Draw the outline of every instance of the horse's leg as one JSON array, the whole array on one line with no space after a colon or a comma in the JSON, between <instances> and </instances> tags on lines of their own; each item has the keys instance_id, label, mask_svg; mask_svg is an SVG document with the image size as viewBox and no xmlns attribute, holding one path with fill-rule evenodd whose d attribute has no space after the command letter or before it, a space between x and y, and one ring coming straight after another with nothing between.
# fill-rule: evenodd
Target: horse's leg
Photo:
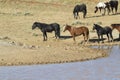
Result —
<instances>
[{"instance_id":1,"label":"horse's leg","mask_svg":"<svg viewBox=\"0 0 120 80\"><path fill-rule=\"evenodd\" d=\"M89 40L89 34L86 35L87 39L87 43Z\"/></svg>"},{"instance_id":2,"label":"horse's leg","mask_svg":"<svg viewBox=\"0 0 120 80\"><path fill-rule=\"evenodd\" d=\"M89 40L89 34L87 33L85 33L85 37L84 35L85 38L84 40L87 44Z\"/></svg>"},{"instance_id":3,"label":"horse's leg","mask_svg":"<svg viewBox=\"0 0 120 80\"><path fill-rule=\"evenodd\" d=\"M75 43L75 35L73 35L73 39Z\"/></svg>"},{"instance_id":4,"label":"horse's leg","mask_svg":"<svg viewBox=\"0 0 120 80\"><path fill-rule=\"evenodd\" d=\"M107 33L108 43L109 41L109 35Z\"/></svg>"},{"instance_id":5,"label":"horse's leg","mask_svg":"<svg viewBox=\"0 0 120 80\"><path fill-rule=\"evenodd\" d=\"M100 40L100 35L98 33L98 44Z\"/></svg>"},{"instance_id":6,"label":"horse's leg","mask_svg":"<svg viewBox=\"0 0 120 80\"><path fill-rule=\"evenodd\" d=\"M110 36L112 40L113 43L113 38L112 33L111 31Z\"/></svg>"},{"instance_id":7,"label":"horse's leg","mask_svg":"<svg viewBox=\"0 0 120 80\"><path fill-rule=\"evenodd\" d=\"M76 11L74 14L74 18L77 19L76 15Z\"/></svg>"},{"instance_id":8,"label":"horse's leg","mask_svg":"<svg viewBox=\"0 0 120 80\"><path fill-rule=\"evenodd\" d=\"M109 14L111 11L110 12L110 7L107 8L108 12L108 16Z\"/></svg>"},{"instance_id":9,"label":"horse's leg","mask_svg":"<svg viewBox=\"0 0 120 80\"><path fill-rule=\"evenodd\" d=\"M79 18L80 20L79 12L77 12L77 20Z\"/></svg>"},{"instance_id":10,"label":"horse's leg","mask_svg":"<svg viewBox=\"0 0 120 80\"><path fill-rule=\"evenodd\" d=\"M114 15L113 8L113 7L111 7L112 12Z\"/></svg>"},{"instance_id":11,"label":"horse's leg","mask_svg":"<svg viewBox=\"0 0 120 80\"><path fill-rule=\"evenodd\" d=\"M120 32L119 34L119 41L120 39Z\"/></svg>"},{"instance_id":12,"label":"horse's leg","mask_svg":"<svg viewBox=\"0 0 120 80\"><path fill-rule=\"evenodd\" d=\"M101 14L101 8L99 8L100 12Z\"/></svg>"},{"instance_id":13,"label":"horse's leg","mask_svg":"<svg viewBox=\"0 0 120 80\"><path fill-rule=\"evenodd\" d=\"M56 40L58 38L59 40L60 36L60 30L55 29L57 30L55 30L55 34Z\"/></svg>"},{"instance_id":14,"label":"horse's leg","mask_svg":"<svg viewBox=\"0 0 120 80\"><path fill-rule=\"evenodd\" d=\"M104 43L103 36L102 34L101 37L102 43Z\"/></svg>"},{"instance_id":15,"label":"horse's leg","mask_svg":"<svg viewBox=\"0 0 120 80\"><path fill-rule=\"evenodd\" d=\"M57 31L55 31L55 36L57 40Z\"/></svg>"},{"instance_id":16,"label":"horse's leg","mask_svg":"<svg viewBox=\"0 0 120 80\"><path fill-rule=\"evenodd\" d=\"M43 33L44 40L42 41L47 41L47 36L46 32L43 32Z\"/></svg>"},{"instance_id":17,"label":"horse's leg","mask_svg":"<svg viewBox=\"0 0 120 80\"><path fill-rule=\"evenodd\" d=\"M43 39L44 37L43 41L45 41L45 33L43 31Z\"/></svg>"},{"instance_id":18,"label":"horse's leg","mask_svg":"<svg viewBox=\"0 0 120 80\"><path fill-rule=\"evenodd\" d=\"M85 9L83 12L83 18L85 18L87 12L86 11Z\"/></svg>"},{"instance_id":19,"label":"horse's leg","mask_svg":"<svg viewBox=\"0 0 120 80\"><path fill-rule=\"evenodd\" d=\"M104 8L104 12L103 14L104 16L106 12L106 8Z\"/></svg>"},{"instance_id":20,"label":"horse's leg","mask_svg":"<svg viewBox=\"0 0 120 80\"><path fill-rule=\"evenodd\" d=\"M117 11L118 7L116 5L115 9L115 13L117 13Z\"/></svg>"},{"instance_id":21,"label":"horse's leg","mask_svg":"<svg viewBox=\"0 0 120 80\"><path fill-rule=\"evenodd\" d=\"M83 33L84 41L82 42L86 42L86 35L87 34Z\"/></svg>"}]
</instances>

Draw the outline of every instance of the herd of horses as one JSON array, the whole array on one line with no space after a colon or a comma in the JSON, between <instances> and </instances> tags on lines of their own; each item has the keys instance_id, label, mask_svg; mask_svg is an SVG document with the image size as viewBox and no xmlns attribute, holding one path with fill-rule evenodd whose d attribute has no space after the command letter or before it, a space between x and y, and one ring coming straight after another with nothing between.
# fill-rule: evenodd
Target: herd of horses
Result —
<instances>
[{"instance_id":1,"label":"herd of horses","mask_svg":"<svg viewBox=\"0 0 120 80\"><path fill-rule=\"evenodd\" d=\"M32 26L32 30L36 28L37 27L40 29L43 34L43 41L47 41L47 32L51 32L54 31L55 33L56 40L58 37L58 40L61 36L60 35L60 25L57 23L45 24L47 23L34 22ZM107 35L108 40L110 43L110 38L111 36L111 41L113 41L113 37L112 32L114 29L117 29L119 32L120 33L120 24L111 24L111 28L110 26L107 26L103 27L97 24L94 24L93 26L93 30L96 30L98 37L98 44L101 39L103 43L104 42L103 39L103 35ZM89 40L89 29L88 28L84 26L76 27L71 26L66 24L63 32L66 32L64 31L68 30L73 38L74 42L75 41L75 37L81 35L85 36L84 37L84 42L88 42ZM119 35L119 40L120 38L120 34Z\"/></svg>"},{"instance_id":2,"label":"herd of horses","mask_svg":"<svg viewBox=\"0 0 120 80\"><path fill-rule=\"evenodd\" d=\"M98 43L99 43L101 39L103 43L104 42L103 39L103 35L106 35L108 39L109 42L112 41L113 41L113 37L112 32L115 28L116 29L119 31L119 41L120 39L120 24L111 24L111 28L110 26L101 27L103 26L96 24L93 25L93 30L96 30L98 37ZM57 23L53 23L49 24L38 22L34 22L32 26L32 30L36 28L37 26L40 29L43 34L43 41L47 41L47 32L51 32L54 31L55 33L56 40L57 38L61 38L60 31L61 33L60 29L60 25ZM75 41L75 37L81 35L83 35L84 39L84 42L88 42L89 40L89 31L88 27L84 26L76 27L72 27L74 26L68 25L67 24L63 27L65 27L63 32L66 32L64 31L68 30L73 38L74 42ZM118 1L116 0L111 0L108 2L104 3L102 2L98 3L96 7L95 6L95 10L96 8L95 13L98 11L99 8L101 13L101 9L105 9L104 10L108 9L108 15L109 13L112 9L112 13L114 8L115 8L115 13L117 13L118 5ZM76 20L79 16L79 12L83 12L84 13L83 17L84 19L87 13L87 8L85 4L80 4L82 5L77 5L75 6L73 11L74 17ZM105 15L105 10L104 13ZM110 8L111 6L111 10ZM110 39L111 37L111 40Z\"/></svg>"},{"instance_id":3,"label":"herd of horses","mask_svg":"<svg viewBox=\"0 0 120 80\"><path fill-rule=\"evenodd\" d=\"M105 15L106 11L106 8L108 12L108 16L109 14L112 10L113 15L114 13L113 9L114 10L115 8L115 15L117 13L118 7L118 0L111 0L108 2L100 2L95 6L95 10L94 13L96 13L99 9L101 14L101 10L104 10L104 13L101 15ZM87 13L87 8L86 4L82 3L84 4L77 5L74 7L73 12L74 18L76 19L81 18L79 16L79 12L83 12L83 18L85 18Z\"/></svg>"}]
</instances>

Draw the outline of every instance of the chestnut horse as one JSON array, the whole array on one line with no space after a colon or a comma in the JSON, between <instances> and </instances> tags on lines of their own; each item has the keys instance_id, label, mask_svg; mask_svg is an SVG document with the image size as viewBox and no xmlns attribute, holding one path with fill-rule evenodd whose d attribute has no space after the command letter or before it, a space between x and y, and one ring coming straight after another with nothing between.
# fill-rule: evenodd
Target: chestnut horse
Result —
<instances>
[{"instance_id":1,"label":"chestnut horse","mask_svg":"<svg viewBox=\"0 0 120 80\"><path fill-rule=\"evenodd\" d=\"M119 32L119 40L120 38L120 24L111 24L112 29L117 29Z\"/></svg>"},{"instance_id":2,"label":"chestnut horse","mask_svg":"<svg viewBox=\"0 0 120 80\"><path fill-rule=\"evenodd\" d=\"M83 35L84 37L84 42L88 41L86 42L88 42L89 38L89 29L88 28L84 26L78 27L73 27L69 25L65 25L65 28L63 32L66 32L64 31L68 30L72 36L74 41L75 41L75 36Z\"/></svg>"}]
</instances>

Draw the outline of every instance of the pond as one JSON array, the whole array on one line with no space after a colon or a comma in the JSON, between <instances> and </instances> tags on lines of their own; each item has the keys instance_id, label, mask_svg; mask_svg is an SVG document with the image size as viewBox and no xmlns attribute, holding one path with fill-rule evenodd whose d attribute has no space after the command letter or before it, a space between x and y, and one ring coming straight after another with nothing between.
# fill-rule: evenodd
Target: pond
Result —
<instances>
[{"instance_id":1,"label":"pond","mask_svg":"<svg viewBox=\"0 0 120 80\"><path fill-rule=\"evenodd\" d=\"M110 56L103 58L99 58L101 59L87 61L79 62L70 63L56 64L37 65L25 66L1 66L0 69L0 80L120 80L120 46L118 45L116 46L109 46L93 47L94 48L103 48L110 49Z\"/></svg>"}]
</instances>

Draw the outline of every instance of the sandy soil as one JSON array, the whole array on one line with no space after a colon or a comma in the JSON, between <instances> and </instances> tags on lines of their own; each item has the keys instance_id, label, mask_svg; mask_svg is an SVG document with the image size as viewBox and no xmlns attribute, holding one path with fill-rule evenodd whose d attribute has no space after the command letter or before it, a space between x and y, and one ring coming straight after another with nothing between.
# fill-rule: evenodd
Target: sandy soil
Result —
<instances>
[{"instance_id":1,"label":"sandy soil","mask_svg":"<svg viewBox=\"0 0 120 80\"><path fill-rule=\"evenodd\" d=\"M41 2L26 2L27 0L23 2L20 2L16 0L6 0L6 2L1 2L0 5L1 9L0 10L0 65L19 65L38 64L57 63L70 62L81 61L99 58L101 57L108 56L107 51L109 50L105 50L93 49L89 48L90 45L109 45L120 44L120 42L119 41L115 41L111 43L107 42L107 38L108 37L104 36L105 40L105 43L102 43L98 44L97 41L97 37L96 32L92 30L93 23L97 23L102 25L103 26L108 26L113 23L120 23L119 16L120 18L120 14L115 15L109 14L111 15L100 16L102 15L98 12L97 14L92 13L94 12L94 7L97 1L97 0L94 1L90 3L90 2L86 0L85 3L86 3L88 7L88 12L87 17L88 18L84 19L82 17L82 13L80 13L80 17L81 17L79 20L74 20L72 12L73 8L76 3L80 3L76 0L77 1L72 4L68 5L69 1L63 3L58 0L58 3L53 1L54 2L51 2L47 3L41 0ZM48 41L43 42L43 39L42 34L39 29L31 30L32 24L36 21L50 23L56 22L60 24L61 28L61 34L62 38L58 40L55 39L54 34L55 33L48 33ZM76 37L76 43L74 43L72 37L71 39L69 31L63 32L64 27L63 26L63 25L68 24L75 26L81 26L83 25L88 27L90 31L90 42L87 44L81 44L83 40L83 36ZM113 34L114 39L117 39L119 35L119 31L115 30L114 29ZM120 6L118 9L118 14L120 11Z\"/></svg>"}]
</instances>

